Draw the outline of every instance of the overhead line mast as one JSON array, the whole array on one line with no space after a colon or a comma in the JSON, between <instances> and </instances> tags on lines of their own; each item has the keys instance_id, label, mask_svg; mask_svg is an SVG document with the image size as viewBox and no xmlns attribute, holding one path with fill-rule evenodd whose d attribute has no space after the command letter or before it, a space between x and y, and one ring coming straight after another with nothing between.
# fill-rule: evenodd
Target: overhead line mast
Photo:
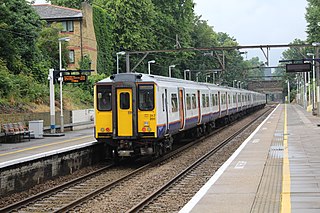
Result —
<instances>
[{"instance_id":1,"label":"overhead line mast","mask_svg":"<svg viewBox=\"0 0 320 213\"><path fill-rule=\"evenodd\" d=\"M148 54L153 53L166 53L175 52L194 51L204 51L221 50L221 51L225 50L229 50L250 49L254 49L258 48L261 49L267 60L267 65L269 61L269 50L272 48L293 48L308 47L312 47L312 44L277 44L275 45L253 45L233 46L214 47L200 48L186 48L170 49L154 50L136 51L132 51L126 52L126 72L130 72L137 68L137 67ZM131 54L145 54L145 55L142 60L141 60L136 64L132 70L130 70L130 64L129 60ZM266 54L263 48L266 48L267 52Z\"/></svg>"}]
</instances>

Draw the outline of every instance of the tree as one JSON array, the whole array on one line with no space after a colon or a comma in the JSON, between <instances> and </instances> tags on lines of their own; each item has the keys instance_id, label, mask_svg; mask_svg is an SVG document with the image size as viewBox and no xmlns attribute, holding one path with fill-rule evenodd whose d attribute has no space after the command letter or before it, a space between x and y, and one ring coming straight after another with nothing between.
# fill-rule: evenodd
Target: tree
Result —
<instances>
[{"instance_id":1,"label":"tree","mask_svg":"<svg viewBox=\"0 0 320 213\"><path fill-rule=\"evenodd\" d=\"M39 17L29 4L25 1L17 0L4 0L2 4L0 4L0 21L1 19L0 28L0 58L4 59L7 63L9 70L16 74L23 72L27 72L27 68L31 68L36 55L36 46L35 44L38 37L39 32L41 29L41 22Z\"/></svg>"},{"instance_id":2,"label":"tree","mask_svg":"<svg viewBox=\"0 0 320 213\"><path fill-rule=\"evenodd\" d=\"M306 14L307 28L308 40L310 43L315 42L319 42L320 40L320 30L319 32L320 26L320 0L307 0L308 2L308 6L306 9Z\"/></svg>"},{"instance_id":3,"label":"tree","mask_svg":"<svg viewBox=\"0 0 320 213\"><path fill-rule=\"evenodd\" d=\"M82 2L86 2L90 4L94 1L92 0L51 0L51 3L55 5L58 5L71 8L81 9L81 6ZM49 2L49 0L46 1Z\"/></svg>"}]
</instances>

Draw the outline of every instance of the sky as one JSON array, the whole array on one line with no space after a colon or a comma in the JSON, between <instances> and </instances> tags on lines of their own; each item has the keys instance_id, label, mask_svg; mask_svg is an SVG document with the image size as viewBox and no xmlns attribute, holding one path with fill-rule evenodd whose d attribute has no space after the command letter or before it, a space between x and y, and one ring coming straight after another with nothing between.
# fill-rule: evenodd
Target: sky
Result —
<instances>
[{"instance_id":1,"label":"sky","mask_svg":"<svg viewBox=\"0 0 320 213\"><path fill-rule=\"evenodd\" d=\"M307 0L194 0L195 4L195 12L197 15L201 15L203 20L207 20L209 25L213 27L214 31L219 32L224 32L235 38L240 45L261 45L284 44L288 44L297 38L302 40L306 39L306 24L305 16L307 4ZM281 58L282 53L286 48L276 48L269 51L270 58L269 62L269 66L276 66ZM253 57L259 57L260 61L266 62L264 55L260 49L250 50L242 50L249 53L243 55L245 59L249 59ZM37 4L42 3L46 3L45 0L36 0Z\"/></svg>"},{"instance_id":2,"label":"sky","mask_svg":"<svg viewBox=\"0 0 320 213\"><path fill-rule=\"evenodd\" d=\"M224 32L235 38L240 45L261 45L284 44L288 44L297 38L303 40L305 40L307 36L306 32L306 24L305 16L307 4L307 0L193 0L196 4L195 9L195 13L202 16L201 20L207 20L209 25L213 27L214 31L219 32ZM282 55L284 48L270 49L270 62L269 66L276 66ZM260 60L266 62L264 55L260 49L252 50L247 49L247 55L243 57L249 59L253 57L259 57Z\"/></svg>"}]
</instances>

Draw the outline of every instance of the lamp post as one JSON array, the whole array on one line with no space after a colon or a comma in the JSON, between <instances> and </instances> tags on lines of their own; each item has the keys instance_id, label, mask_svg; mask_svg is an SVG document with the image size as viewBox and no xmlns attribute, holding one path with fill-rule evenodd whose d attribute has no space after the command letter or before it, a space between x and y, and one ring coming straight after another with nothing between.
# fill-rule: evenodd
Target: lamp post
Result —
<instances>
[{"instance_id":1,"label":"lamp post","mask_svg":"<svg viewBox=\"0 0 320 213\"><path fill-rule=\"evenodd\" d=\"M312 109L314 115L315 112L315 106L316 94L315 79L315 64L314 59L315 55L312 53L307 53L308 56L312 56L312 62L313 66L312 73L312 86L313 92ZM310 89L310 84L309 87Z\"/></svg>"},{"instance_id":2,"label":"lamp post","mask_svg":"<svg viewBox=\"0 0 320 213\"><path fill-rule=\"evenodd\" d=\"M125 55L125 52L123 51L119 52L117 52L116 55L117 56L116 60L117 64L117 69L116 67L117 71L117 74L119 74L119 55Z\"/></svg>"},{"instance_id":3,"label":"lamp post","mask_svg":"<svg viewBox=\"0 0 320 213\"><path fill-rule=\"evenodd\" d=\"M237 88L240 88L241 81L238 81L237 84Z\"/></svg>"},{"instance_id":4,"label":"lamp post","mask_svg":"<svg viewBox=\"0 0 320 213\"><path fill-rule=\"evenodd\" d=\"M235 84L237 81L238 80L233 80L233 86L235 89Z\"/></svg>"},{"instance_id":5,"label":"lamp post","mask_svg":"<svg viewBox=\"0 0 320 213\"><path fill-rule=\"evenodd\" d=\"M290 83L288 78L287 82L288 92L288 104L290 104L290 97L291 99L290 94Z\"/></svg>"},{"instance_id":6,"label":"lamp post","mask_svg":"<svg viewBox=\"0 0 320 213\"><path fill-rule=\"evenodd\" d=\"M184 70L184 79L187 80L187 76L186 74L188 71L189 75L189 80L191 80L190 70L188 69L186 70Z\"/></svg>"},{"instance_id":7,"label":"lamp post","mask_svg":"<svg viewBox=\"0 0 320 213\"><path fill-rule=\"evenodd\" d=\"M316 89L317 87L316 92L317 90L316 95L317 93L316 98L315 105L317 109L317 113L318 117L320 114L320 110L319 93L319 73L320 75L319 70L319 60L318 62L319 54L319 48L320 44L319 42L315 42L311 44L316 47L316 52L315 56L316 60L315 63L316 67L315 74L316 82L315 80L316 87Z\"/></svg>"},{"instance_id":8,"label":"lamp post","mask_svg":"<svg viewBox=\"0 0 320 213\"><path fill-rule=\"evenodd\" d=\"M196 75L196 80L198 83L199 78L198 80L198 77L201 72L197 72Z\"/></svg>"},{"instance_id":9,"label":"lamp post","mask_svg":"<svg viewBox=\"0 0 320 213\"><path fill-rule=\"evenodd\" d=\"M156 62L154 61L156 60L150 60L152 61L148 61L148 73L150 76L151 72L151 64Z\"/></svg>"},{"instance_id":10,"label":"lamp post","mask_svg":"<svg viewBox=\"0 0 320 213\"><path fill-rule=\"evenodd\" d=\"M62 73L62 49L61 45L62 41L66 42L70 41L70 39L69 37L65 37L63 38L59 38L59 67L60 79L59 77L60 85L60 120L60 132L63 133L64 131L64 121L63 108L63 104L62 87L63 82Z\"/></svg>"},{"instance_id":11,"label":"lamp post","mask_svg":"<svg viewBox=\"0 0 320 213\"><path fill-rule=\"evenodd\" d=\"M171 69L175 67L177 65L170 65L169 68L169 76L171 79Z\"/></svg>"}]
</instances>

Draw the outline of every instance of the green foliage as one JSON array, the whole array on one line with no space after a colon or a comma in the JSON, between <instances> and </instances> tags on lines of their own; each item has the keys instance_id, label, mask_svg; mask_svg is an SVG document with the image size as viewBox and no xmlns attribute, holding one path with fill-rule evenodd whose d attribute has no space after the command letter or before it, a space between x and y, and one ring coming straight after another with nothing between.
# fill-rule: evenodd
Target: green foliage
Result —
<instances>
[{"instance_id":1,"label":"green foliage","mask_svg":"<svg viewBox=\"0 0 320 213\"><path fill-rule=\"evenodd\" d=\"M80 70L90 70L91 68L91 60L89 56L87 55L85 55L81 60L79 63L80 65Z\"/></svg>"},{"instance_id":2,"label":"green foliage","mask_svg":"<svg viewBox=\"0 0 320 213\"><path fill-rule=\"evenodd\" d=\"M36 55L36 47L35 43L41 28L41 22L39 19L39 17L33 9L28 5L26 1L16 0L3 0L0 6L0 21L1 19L0 28L0 58L6 61L9 70L15 74L18 74L22 72L26 72L27 68L31 68Z\"/></svg>"},{"instance_id":3,"label":"green foliage","mask_svg":"<svg viewBox=\"0 0 320 213\"><path fill-rule=\"evenodd\" d=\"M113 68L113 60L112 55L114 43L113 40L113 33L114 25L113 27L114 22L111 16L102 8L98 6L94 5L93 8L93 19L95 32L97 43L98 50L97 59L97 73L101 74L102 73L109 74L109 76L112 72Z\"/></svg>"},{"instance_id":4,"label":"green foliage","mask_svg":"<svg viewBox=\"0 0 320 213\"><path fill-rule=\"evenodd\" d=\"M320 30L319 32L320 26L320 1L318 0L307 0L308 2L308 6L306 9L306 15L307 27L308 39L309 43L315 42L319 42L320 40Z\"/></svg>"},{"instance_id":5,"label":"green foliage","mask_svg":"<svg viewBox=\"0 0 320 213\"><path fill-rule=\"evenodd\" d=\"M51 0L51 3L55 5L58 5L66 7L79 9L81 8L81 4L82 2L86 2L90 4L91 4L93 0Z\"/></svg>"}]
</instances>

